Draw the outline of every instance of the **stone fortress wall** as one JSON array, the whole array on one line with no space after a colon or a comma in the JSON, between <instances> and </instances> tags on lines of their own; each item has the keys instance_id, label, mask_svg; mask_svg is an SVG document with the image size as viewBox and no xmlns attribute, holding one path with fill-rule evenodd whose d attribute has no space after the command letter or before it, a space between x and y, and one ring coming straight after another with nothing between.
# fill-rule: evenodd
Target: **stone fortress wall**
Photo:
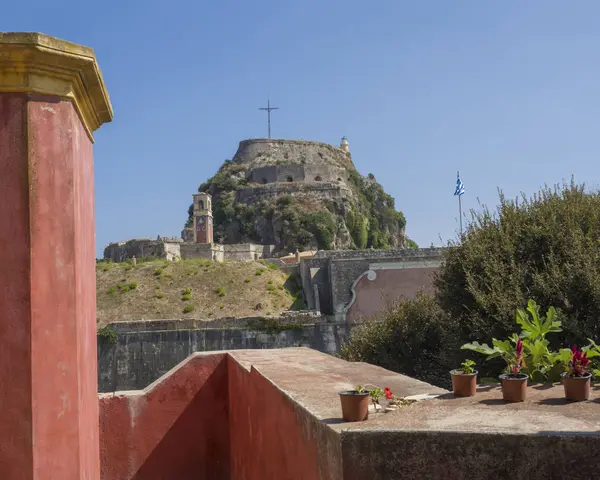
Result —
<instances>
[{"instance_id":1,"label":"stone fortress wall","mask_svg":"<svg viewBox=\"0 0 600 480\"><path fill-rule=\"evenodd\" d=\"M176 261L184 259L204 258L219 262L223 262L227 260L238 261L252 261L271 257L274 249L273 245L239 244L226 245L213 243L205 244L188 242L177 238L158 238L154 240L149 238L143 239L135 239L124 242L109 244L104 251L104 259L116 262L122 262L133 257L140 258L160 258L170 261Z\"/></svg>"},{"instance_id":2,"label":"stone fortress wall","mask_svg":"<svg viewBox=\"0 0 600 480\"><path fill-rule=\"evenodd\" d=\"M267 199L286 194L299 195L308 194L321 200L350 197L354 194L349 186L350 179L348 167L353 167L352 160L348 150L321 142L298 140L260 139L249 139L241 142L232 162L241 165L245 165L249 168L244 175L250 184L246 187L237 189L235 201L248 204L260 199Z\"/></svg>"}]
</instances>

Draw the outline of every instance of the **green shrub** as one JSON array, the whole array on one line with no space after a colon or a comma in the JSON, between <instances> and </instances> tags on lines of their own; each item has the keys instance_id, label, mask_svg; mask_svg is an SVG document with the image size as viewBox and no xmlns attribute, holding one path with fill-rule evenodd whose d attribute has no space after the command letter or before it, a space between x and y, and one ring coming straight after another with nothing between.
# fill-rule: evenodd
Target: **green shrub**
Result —
<instances>
[{"instance_id":1,"label":"green shrub","mask_svg":"<svg viewBox=\"0 0 600 480\"><path fill-rule=\"evenodd\" d=\"M154 275L158 277L158 276L162 275L163 271L163 269L161 268L157 268L154 273Z\"/></svg>"},{"instance_id":2,"label":"green shrub","mask_svg":"<svg viewBox=\"0 0 600 480\"><path fill-rule=\"evenodd\" d=\"M183 294L181 300L184 301L188 301L192 299L190 298L192 298L190 294L185 294L184 296Z\"/></svg>"},{"instance_id":3,"label":"green shrub","mask_svg":"<svg viewBox=\"0 0 600 480\"><path fill-rule=\"evenodd\" d=\"M370 363L439 385L447 385L449 377L448 372L460 365L460 342L456 332L456 323L444 312L431 294L419 293L414 300L403 300L393 305L378 318L371 319L353 329L348 342L343 345L339 354L343 359Z\"/></svg>"},{"instance_id":4,"label":"green shrub","mask_svg":"<svg viewBox=\"0 0 600 480\"><path fill-rule=\"evenodd\" d=\"M108 289L107 293L112 296L116 295L117 289L117 287L113 286Z\"/></svg>"},{"instance_id":5,"label":"green shrub","mask_svg":"<svg viewBox=\"0 0 600 480\"><path fill-rule=\"evenodd\" d=\"M137 289L138 285L138 283L137 281L133 281L128 284L130 290L133 290Z\"/></svg>"},{"instance_id":6,"label":"green shrub","mask_svg":"<svg viewBox=\"0 0 600 480\"><path fill-rule=\"evenodd\" d=\"M261 276L265 271L265 270L261 268L262 269L258 269L255 271L255 275L257 276Z\"/></svg>"},{"instance_id":7,"label":"green shrub","mask_svg":"<svg viewBox=\"0 0 600 480\"><path fill-rule=\"evenodd\" d=\"M102 344L116 344L117 340L117 335L113 328L109 325L97 329L97 335L98 341Z\"/></svg>"},{"instance_id":8,"label":"green shrub","mask_svg":"<svg viewBox=\"0 0 600 480\"><path fill-rule=\"evenodd\" d=\"M183 313L185 314L193 312L195 309L195 307L193 305L189 304L190 305L186 305L183 309Z\"/></svg>"},{"instance_id":9,"label":"green shrub","mask_svg":"<svg viewBox=\"0 0 600 480\"><path fill-rule=\"evenodd\" d=\"M250 278L246 278L244 281L244 283L250 283L251 281L251 279Z\"/></svg>"},{"instance_id":10,"label":"green shrub","mask_svg":"<svg viewBox=\"0 0 600 480\"><path fill-rule=\"evenodd\" d=\"M161 299L165 296L163 292L160 291L155 294L157 295L155 295L157 299Z\"/></svg>"},{"instance_id":11,"label":"green shrub","mask_svg":"<svg viewBox=\"0 0 600 480\"><path fill-rule=\"evenodd\" d=\"M225 288L221 287L219 287L215 289L215 293L220 297L224 297L226 295L226 291Z\"/></svg>"},{"instance_id":12,"label":"green shrub","mask_svg":"<svg viewBox=\"0 0 600 480\"><path fill-rule=\"evenodd\" d=\"M585 343L587 338L596 338L600 333L600 200L599 192L587 192L583 186L572 184L553 188L545 188L532 197L511 201L500 195L500 205L495 213L484 207L481 212L474 212L461 241L454 243L437 275L436 284L440 305L460 322L463 341L490 341L492 337L505 337L512 331L516 310L526 304L529 297L542 306L554 305L564 330L550 341L554 347Z\"/></svg>"},{"instance_id":13,"label":"green shrub","mask_svg":"<svg viewBox=\"0 0 600 480\"><path fill-rule=\"evenodd\" d=\"M192 291L191 288L186 288L182 291L182 295L191 295Z\"/></svg>"}]
</instances>

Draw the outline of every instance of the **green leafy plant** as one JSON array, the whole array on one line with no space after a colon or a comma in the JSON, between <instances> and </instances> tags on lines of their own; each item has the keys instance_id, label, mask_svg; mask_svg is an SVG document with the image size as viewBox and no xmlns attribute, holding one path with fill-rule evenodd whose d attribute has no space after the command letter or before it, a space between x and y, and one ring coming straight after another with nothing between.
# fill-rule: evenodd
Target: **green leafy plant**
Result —
<instances>
[{"instance_id":1,"label":"green leafy plant","mask_svg":"<svg viewBox=\"0 0 600 480\"><path fill-rule=\"evenodd\" d=\"M461 367L460 372L461 370L463 374L467 374L468 375L474 373L474 368L476 364L475 362L469 359L466 359L465 361L461 363Z\"/></svg>"},{"instance_id":2,"label":"green leafy plant","mask_svg":"<svg viewBox=\"0 0 600 480\"><path fill-rule=\"evenodd\" d=\"M593 359L596 357L600 357L600 346L595 343L593 339L588 339L589 344L581 349L586 353L588 359ZM592 360L592 366L591 372L593 376L597 378L600 377L600 368L597 360ZM564 358L568 358L566 354Z\"/></svg>"},{"instance_id":3,"label":"green leafy plant","mask_svg":"<svg viewBox=\"0 0 600 480\"><path fill-rule=\"evenodd\" d=\"M533 299L528 301L527 312L517 309L516 322L522 329L519 335L513 333L507 340L492 339L492 346L475 342L464 344L461 349L469 350L486 355L486 361L500 356L507 363L507 372L515 374L522 370L529 375L532 380L555 380L559 378L560 368L564 355L564 351L554 352L550 351L548 341L545 337L550 333L561 332L561 322L556 319L556 311L554 307L549 308L544 317L540 316L540 308Z\"/></svg>"},{"instance_id":4,"label":"green leafy plant","mask_svg":"<svg viewBox=\"0 0 600 480\"><path fill-rule=\"evenodd\" d=\"M97 330L97 337L100 343L105 344L116 344L117 340L117 335L113 328L109 325L105 326Z\"/></svg>"},{"instance_id":5,"label":"green leafy plant","mask_svg":"<svg viewBox=\"0 0 600 480\"><path fill-rule=\"evenodd\" d=\"M183 310L184 315L185 314L193 312L195 309L196 308L192 305L186 305Z\"/></svg>"},{"instance_id":6,"label":"green leafy plant","mask_svg":"<svg viewBox=\"0 0 600 480\"><path fill-rule=\"evenodd\" d=\"M379 400L382 395L384 395L384 391L379 387L372 385L367 384L365 385L357 385L355 388L355 392L363 394L368 393L374 406L379 404ZM386 393L387 396L387 390Z\"/></svg>"}]
</instances>

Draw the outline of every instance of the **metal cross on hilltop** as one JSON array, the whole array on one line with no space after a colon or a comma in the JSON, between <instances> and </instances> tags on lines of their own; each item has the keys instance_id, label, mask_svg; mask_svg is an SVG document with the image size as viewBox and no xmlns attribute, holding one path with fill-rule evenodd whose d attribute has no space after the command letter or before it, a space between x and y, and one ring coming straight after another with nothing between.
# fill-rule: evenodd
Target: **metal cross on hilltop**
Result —
<instances>
[{"instance_id":1,"label":"metal cross on hilltop","mask_svg":"<svg viewBox=\"0 0 600 480\"><path fill-rule=\"evenodd\" d=\"M279 107L271 107L270 104L270 99L268 99L268 106L266 107L259 108L259 110L266 110L268 113L268 137L270 140L271 136L271 111L279 109Z\"/></svg>"}]
</instances>

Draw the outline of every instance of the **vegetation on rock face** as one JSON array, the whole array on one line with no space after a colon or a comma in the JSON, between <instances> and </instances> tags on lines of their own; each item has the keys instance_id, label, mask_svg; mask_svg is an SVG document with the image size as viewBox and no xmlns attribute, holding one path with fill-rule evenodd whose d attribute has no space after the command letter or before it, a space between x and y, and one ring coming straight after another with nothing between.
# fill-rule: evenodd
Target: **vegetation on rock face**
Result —
<instances>
[{"instance_id":1,"label":"vegetation on rock face","mask_svg":"<svg viewBox=\"0 0 600 480\"><path fill-rule=\"evenodd\" d=\"M481 212L474 212L462 238L451 246L435 280L436 290L434 296L421 296L415 300L404 301L384 314L380 319L371 321L356 330L342 353L345 358L370 362L427 380L442 373L436 384L445 384L447 375L443 372L460 362L459 345L471 342L489 342L494 338L506 338L514 330L515 312L532 299L544 309L554 305L557 319L562 325L562 330L549 338L551 348L586 344L588 338L598 341L600 329L600 192L586 192L583 186L573 184L554 188L545 188L530 198L509 201L501 194L498 210L493 212L484 207ZM487 375L500 373L502 365L492 361L479 373Z\"/></svg>"},{"instance_id":2,"label":"vegetation on rock face","mask_svg":"<svg viewBox=\"0 0 600 480\"><path fill-rule=\"evenodd\" d=\"M226 243L253 242L265 244L274 244L281 250L289 251L310 249L368 248L383 249L403 246L406 221L403 214L395 209L394 199L376 181L373 175L362 177L347 156L348 161L335 163L337 167L342 166L346 171L343 181L351 191L348 195L325 200L307 192L282 193L274 196L266 196L256 201L242 202L236 200L236 191L249 187L259 187L263 185L248 183L252 167L247 164L240 164L227 160L213 177L200 185L199 191L210 193L213 197L214 241ZM332 155L345 155L333 147L324 145L324 153ZM193 204L188 211L187 227L192 226ZM286 154L276 161L276 166L287 163ZM319 152L323 162L327 163L327 157Z\"/></svg>"}]
</instances>

